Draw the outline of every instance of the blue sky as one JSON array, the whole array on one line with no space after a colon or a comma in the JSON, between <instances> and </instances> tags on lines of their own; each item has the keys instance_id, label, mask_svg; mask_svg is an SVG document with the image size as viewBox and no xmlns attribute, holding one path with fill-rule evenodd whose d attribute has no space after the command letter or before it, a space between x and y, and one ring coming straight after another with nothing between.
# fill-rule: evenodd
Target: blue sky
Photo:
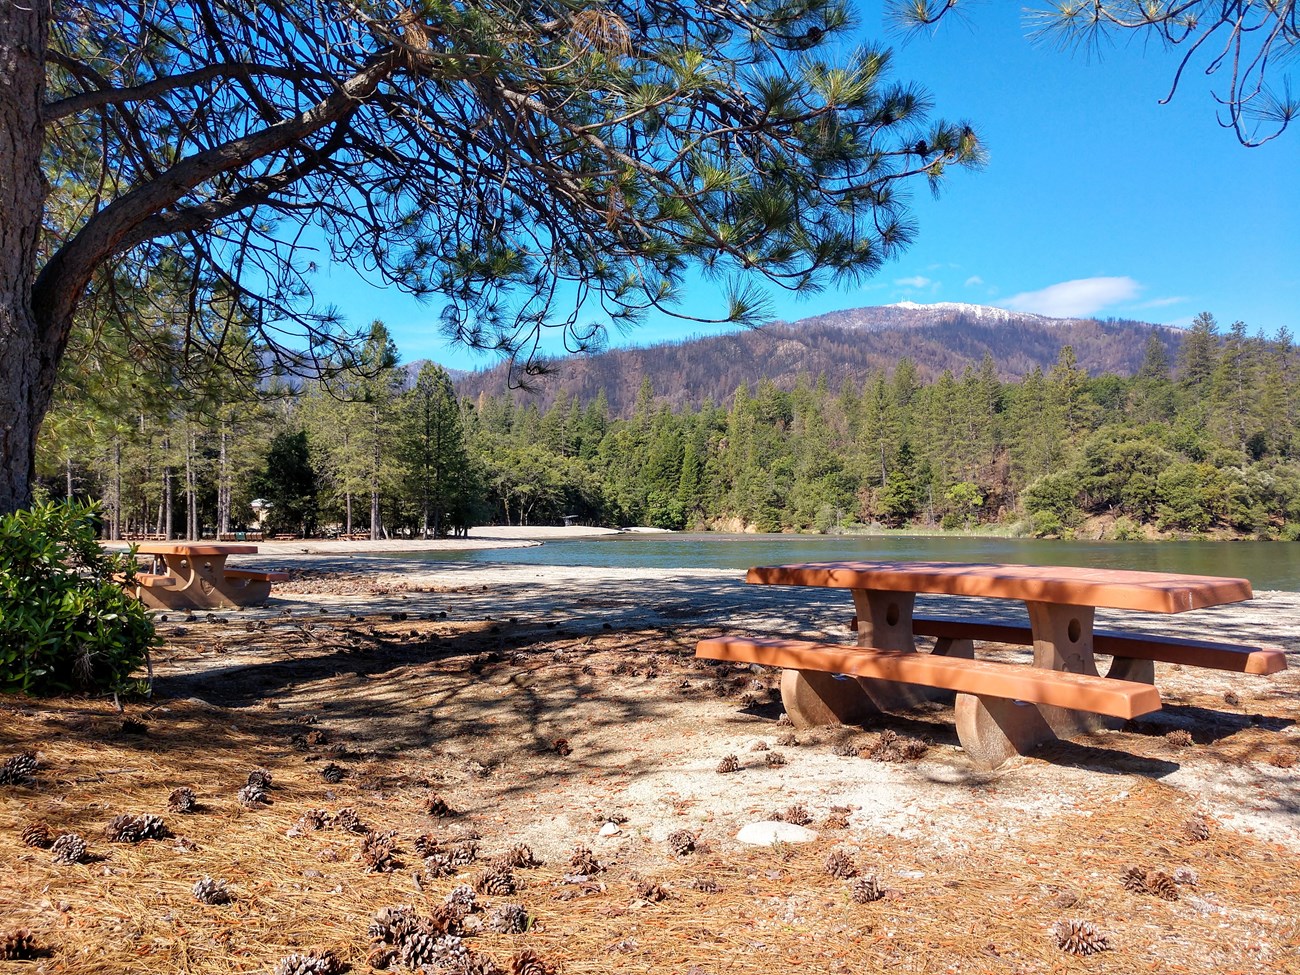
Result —
<instances>
[{"instance_id":1,"label":"blue sky","mask_svg":"<svg viewBox=\"0 0 1300 975\"><path fill-rule=\"evenodd\" d=\"M1132 37L1119 39L1098 58L1027 41L1019 4L977 4L965 22L945 23L937 34L904 41L884 28L879 2L861 5L860 42L886 42L895 49L894 77L919 83L932 94L936 116L973 121L990 157L983 171L951 173L937 201L919 184L911 197L919 229L915 244L871 281L798 300L774 291L776 315L789 321L826 311L902 301L963 301L1058 315L1115 316L1184 326L1200 311L1212 312L1223 326L1240 319L1253 331L1271 335L1283 325L1300 332L1300 126L1261 148L1245 149L1217 123L1209 83L1197 69L1189 72L1171 104L1161 105L1176 67L1176 55ZM485 367L495 360L448 345L437 332L438 300L422 304L393 290L373 289L347 268L331 267L317 281L317 300L336 305L354 325L379 317L388 324L404 360L429 358L455 368ZM613 344L645 344L702 333L698 324L658 319L627 335L611 335ZM716 285L702 284L682 310L708 317L725 313Z\"/></svg>"}]
</instances>

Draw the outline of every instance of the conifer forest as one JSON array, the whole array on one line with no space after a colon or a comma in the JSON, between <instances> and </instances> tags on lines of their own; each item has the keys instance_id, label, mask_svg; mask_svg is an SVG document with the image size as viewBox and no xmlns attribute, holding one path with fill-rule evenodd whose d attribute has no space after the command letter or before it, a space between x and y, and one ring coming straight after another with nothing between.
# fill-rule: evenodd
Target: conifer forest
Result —
<instances>
[{"instance_id":1,"label":"conifer forest","mask_svg":"<svg viewBox=\"0 0 1300 975\"><path fill-rule=\"evenodd\" d=\"M1221 332L1211 315L1201 314L1172 358L1154 335L1135 375L1088 375L1065 345L1053 367L1007 382L993 360L927 381L910 358L834 387L823 377L804 375L786 389L766 380L738 387L728 399L673 410L646 379L628 415L612 415L605 398L560 400L542 410L521 392L458 398L449 374L432 362L405 368L382 323L373 325L360 370L292 383L252 371L242 384L229 369L213 370L211 383L168 388L124 374L125 365L68 375L39 445L40 488L49 496L99 499L107 537L207 537L254 529L297 535L363 534L367 537L431 537L485 524L581 523L697 530L835 532L867 526L1002 530L1036 536L1128 538L1201 536L1294 539L1300 536L1300 363L1290 334L1254 338L1240 322Z\"/></svg>"}]
</instances>

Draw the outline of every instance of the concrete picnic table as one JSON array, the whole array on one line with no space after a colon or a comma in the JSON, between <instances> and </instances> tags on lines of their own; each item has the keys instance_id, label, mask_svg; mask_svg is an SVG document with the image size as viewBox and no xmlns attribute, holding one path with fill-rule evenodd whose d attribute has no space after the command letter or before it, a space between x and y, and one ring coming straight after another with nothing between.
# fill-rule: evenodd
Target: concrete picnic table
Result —
<instances>
[{"instance_id":1,"label":"concrete picnic table","mask_svg":"<svg viewBox=\"0 0 1300 975\"><path fill-rule=\"evenodd\" d=\"M153 557L153 572L136 575L136 594L145 604L158 608L183 609L211 609L258 605L268 600L272 582L288 580L288 574L226 568L227 559L233 555L257 554L257 545L177 542L148 542L133 546L134 553Z\"/></svg>"},{"instance_id":2,"label":"concrete picnic table","mask_svg":"<svg viewBox=\"0 0 1300 975\"><path fill-rule=\"evenodd\" d=\"M957 735L976 764L993 767L1044 742L1106 727L1161 707L1154 685L1155 660L1263 675L1286 668L1286 657L1280 649L1094 631L1095 609L1108 608L1170 614L1252 599L1249 580L1130 570L978 563L856 561L794 564L749 569L746 581L755 584L843 588L851 591L856 611L857 647L779 640L724 638L700 641L697 656L783 666L782 700L797 726L859 720L871 714L912 708L955 690ZM1029 629L971 619L932 620L913 617L918 593L1024 601L1029 613ZM973 659L975 639L1032 645L1034 668ZM934 652L917 654L916 635L936 636ZM1094 655L1098 650L1115 658L1105 677L1100 676Z\"/></svg>"}]
</instances>

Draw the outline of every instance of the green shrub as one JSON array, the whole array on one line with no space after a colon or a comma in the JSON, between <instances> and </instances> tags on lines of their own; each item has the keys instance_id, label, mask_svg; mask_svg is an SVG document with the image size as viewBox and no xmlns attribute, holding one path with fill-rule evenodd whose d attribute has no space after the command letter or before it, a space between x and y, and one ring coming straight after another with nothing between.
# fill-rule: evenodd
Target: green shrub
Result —
<instances>
[{"instance_id":1,"label":"green shrub","mask_svg":"<svg viewBox=\"0 0 1300 975\"><path fill-rule=\"evenodd\" d=\"M33 508L0 517L0 690L45 693L81 689L121 691L158 641L152 621L144 605L126 593L113 576L134 574L136 568L132 556L105 552L96 541L96 507L64 502L37 504Z\"/></svg>"}]
</instances>

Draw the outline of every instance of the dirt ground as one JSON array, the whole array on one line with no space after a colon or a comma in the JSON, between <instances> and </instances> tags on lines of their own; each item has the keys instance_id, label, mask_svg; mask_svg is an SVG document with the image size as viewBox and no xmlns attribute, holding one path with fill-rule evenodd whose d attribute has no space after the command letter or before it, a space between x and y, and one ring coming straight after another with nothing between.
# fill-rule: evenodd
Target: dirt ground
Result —
<instances>
[{"instance_id":1,"label":"dirt ground","mask_svg":"<svg viewBox=\"0 0 1300 975\"><path fill-rule=\"evenodd\" d=\"M0 698L0 758L36 751L41 761L33 783L0 786L3 930L30 928L45 957L1 964L45 972L269 973L287 953L326 947L361 974L380 961L368 931L375 911L400 904L431 911L458 885L480 881L492 857L525 843L542 865L515 871L517 893L479 893L480 908L518 902L532 919L527 932L467 935L464 946L505 969L526 949L562 973L973 972L1300 972L1300 668L1264 679L1157 666L1164 710L1123 730L1056 746L990 773L973 771L954 739L950 708L862 727L796 732L782 724L776 673L695 661L695 641L736 627L845 636L843 599L757 593L714 574L453 566L402 569L355 559L344 570L320 562L284 560L296 575L265 609L160 619L167 647L154 659L154 698L115 709L109 700ZM1219 635L1270 633L1294 655L1290 596L1256 606L1270 625L1228 614L1200 626ZM392 857L362 859L363 833L298 826L305 812L350 808L370 830L394 831ZM37 819L87 839L89 863L54 864L48 850L23 845L22 828ZM735 841L741 825L776 818L805 823L818 834L810 843L751 848ZM423 875L421 847L476 835L480 857L447 877ZM161 815L172 837L133 844L108 841L104 827L121 812ZM1076 919L1095 924L1110 950L1083 957L1059 949L1052 926ZM241 805L236 794L256 768L272 774L269 802ZM204 875L229 883L230 904L200 904L191 890ZM194 813L169 811L168 793L184 785L198 796ZM860 904L852 894L862 876L874 877L883 897ZM604 870L570 862L576 846L588 847ZM920 741L904 760L889 738ZM1024 651L988 648L1007 660Z\"/></svg>"}]
</instances>

